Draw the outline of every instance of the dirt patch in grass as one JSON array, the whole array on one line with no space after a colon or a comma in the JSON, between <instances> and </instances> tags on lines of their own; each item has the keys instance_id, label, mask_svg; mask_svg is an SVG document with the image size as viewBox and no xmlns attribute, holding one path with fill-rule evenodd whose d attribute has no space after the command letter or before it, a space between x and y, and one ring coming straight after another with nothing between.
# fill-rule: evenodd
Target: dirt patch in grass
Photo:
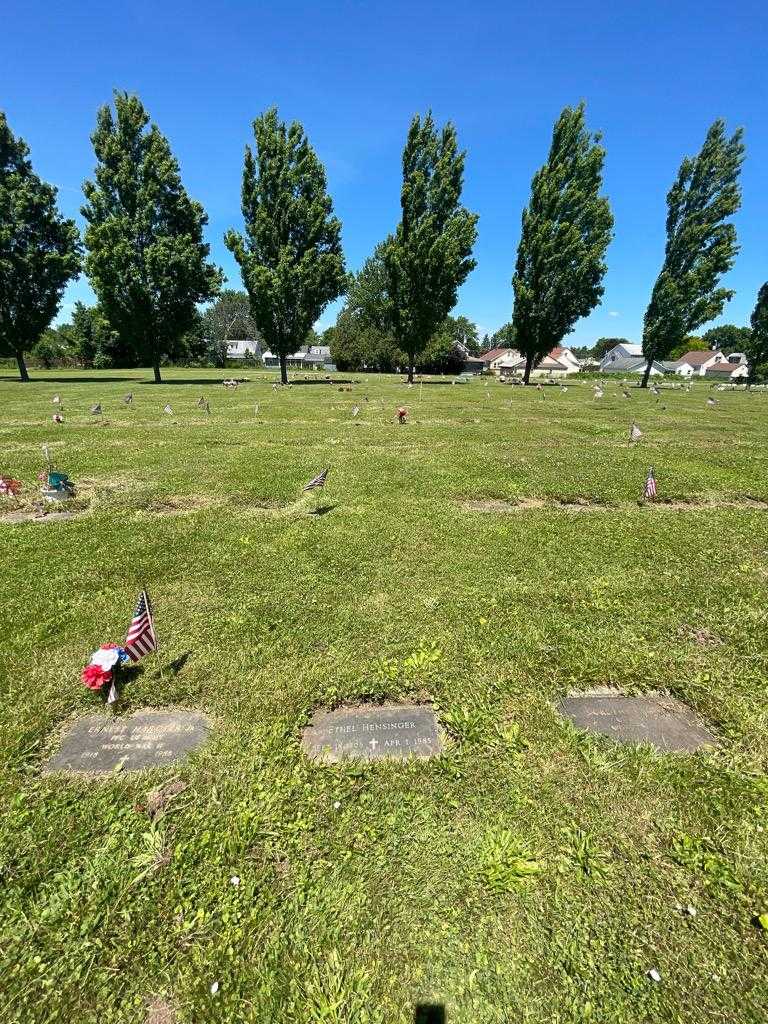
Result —
<instances>
[{"instance_id":1,"label":"dirt patch in grass","mask_svg":"<svg viewBox=\"0 0 768 1024\"><path fill-rule=\"evenodd\" d=\"M186 496L169 496L153 499L144 507L140 511L145 514L165 516L181 516L212 507L217 503L214 499L204 496L184 495Z\"/></svg>"},{"instance_id":2,"label":"dirt patch in grass","mask_svg":"<svg viewBox=\"0 0 768 1024\"><path fill-rule=\"evenodd\" d=\"M723 645L723 639L705 627L697 627L687 624L682 624L678 631L679 635L684 639L692 642L701 647L713 647Z\"/></svg>"},{"instance_id":3,"label":"dirt patch in grass","mask_svg":"<svg viewBox=\"0 0 768 1024\"><path fill-rule=\"evenodd\" d=\"M147 1008L146 1024L174 1024L178 1021L176 1010L172 1003L165 998L157 996L148 1001Z\"/></svg>"},{"instance_id":4,"label":"dirt patch in grass","mask_svg":"<svg viewBox=\"0 0 768 1024\"><path fill-rule=\"evenodd\" d=\"M19 509L0 515L0 523L7 525L16 525L30 522L35 523L53 524L70 521L86 514L85 510L69 509L40 512L35 510Z\"/></svg>"},{"instance_id":5,"label":"dirt patch in grass","mask_svg":"<svg viewBox=\"0 0 768 1024\"><path fill-rule=\"evenodd\" d=\"M177 779L171 781L152 790L147 794L146 803L142 809L146 811L148 817L153 821L162 816L168 809L174 799L188 788L188 783Z\"/></svg>"},{"instance_id":6,"label":"dirt patch in grass","mask_svg":"<svg viewBox=\"0 0 768 1024\"><path fill-rule=\"evenodd\" d=\"M700 499L641 501L612 504L597 500L581 498L567 499L523 497L518 499L505 500L499 499L462 499L459 503L462 508L474 512L506 514L540 510L577 512L588 511L606 512L637 508L648 510L655 509L666 511L694 511L710 509L723 509L768 510L768 501L749 497L733 499Z\"/></svg>"},{"instance_id":7,"label":"dirt patch in grass","mask_svg":"<svg viewBox=\"0 0 768 1024\"><path fill-rule=\"evenodd\" d=\"M460 505L470 511L497 513L514 513L538 510L556 510L579 511L595 509L602 510L610 510L615 507L600 502L577 498L570 500L546 499L530 497L525 497L511 500L493 499L483 499L461 500Z\"/></svg>"}]
</instances>

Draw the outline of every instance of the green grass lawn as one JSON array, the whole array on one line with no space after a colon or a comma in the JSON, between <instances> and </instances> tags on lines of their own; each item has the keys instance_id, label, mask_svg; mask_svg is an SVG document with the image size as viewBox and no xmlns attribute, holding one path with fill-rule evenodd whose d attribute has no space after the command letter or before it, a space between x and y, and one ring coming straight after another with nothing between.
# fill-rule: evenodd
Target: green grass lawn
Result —
<instances>
[{"instance_id":1,"label":"green grass lawn","mask_svg":"<svg viewBox=\"0 0 768 1024\"><path fill-rule=\"evenodd\" d=\"M756 919L768 910L768 646L768 510L768 395L723 394L708 408L709 383L660 397L610 384L598 403L587 385L548 390L428 383L410 390L394 378L361 377L351 394L323 384L273 391L268 373L227 393L216 371L167 370L168 383L153 387L146 372L38 373L28 386L0 378L0 471L22 478L29 500L47 441L58 466L79 482L80 517L67 523L0 525L3 592L0 632L0 1019L4 1022L410 1024L419 1002L444 1005L448 1024L594 1022L748 1022L766 1020L768 936ZM153 598L164 673L150 657L126 689L122 712L172 705L203 710L215 724L209 743L189 760L164 770L86 781L40 775L40 765L61 723L101 707L78 677L94 646L124 638L138 590L145 584ZM412 763L316 765L299 750L300 730L316 707L383 699L432 699L452 740L442 758ZM608 685L630 693L667 690L699 712L723 741L716 750L681 757L586 737L559 718L554 703L568 691ZM145 808L148 791L173 778L188 784L152 822ZM319 517L300 487L327 464L332 468ZM638 500L649 464L670 507L640 507ZM633 416L645 433L639 445L626 443ZM51 423L56 392L62 396L65 425ZM411 411L406 427L393 422L400 403ZM498 503L544 499L510 511ZM89 411L102 402L104 425Z\"/></svg>"}]
</instances>

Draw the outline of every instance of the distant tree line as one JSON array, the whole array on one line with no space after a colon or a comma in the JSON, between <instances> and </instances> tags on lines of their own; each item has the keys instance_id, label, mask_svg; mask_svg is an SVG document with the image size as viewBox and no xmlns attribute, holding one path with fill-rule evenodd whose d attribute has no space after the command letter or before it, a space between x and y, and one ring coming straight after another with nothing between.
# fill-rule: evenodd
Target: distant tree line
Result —
<instances>
[{"instance_id":1,"label":"distant tree line","mask_svg":"<svg viewBox=\"0 0 768 1024\"><path fill-rule=\"evenodd\" d=\"M604 154L600 136L587 130L584 104L564 109L555 123L547 160L533 176L514 265L512 318L499 331L480 340L475 326L464 317L452 317L460 288L473 269L478 216L462 204L465 158L452 123L437 127L430 113L413 117L403 150L400 219L355 276L346 272L339 219L335 216L324 169L300 124L282 122L273 108L253 121L253 144L245 148L241 191L242 231L228 230L224 240L239 265L244 291L225 289L222 271L210 262L205 210L186 193L171 146L136 96L116 91L113 104L99 109L93 134L94 174L83 186L84 235L57 208L57 190L35 174L27 147L0 112L0 356L15 358L22 381L27 379L26 354L45 366L67 361L93 367L151 365L156 382L168 361L224 365L228 341L257 336L279 358L282 380L287 381L287 358L305 343L326 306L344 294L347 299L334 327L324 335L339 368L437 372L453 372L482 347L515 347L525 356L525 383L538 362L600 303L614 223L608 199L602 195ZM719 284L739 251L732 218L741 202L739 176L745 153L740 129L728 138L722 120L711 125L699 154L684 159L667 197L666 250L644 319L645 385L653 359L669 358L696 345L746 351L754 372L763 373L768 362L768 282L760 290L749 328L722 326L697 337L693 332L719 315L733 293ZM93 307L76 303L69 323L52 329L67 284L85 271L98 301ZM600 339L591 354L615 339Z\"/></svg>"}]
</instances>

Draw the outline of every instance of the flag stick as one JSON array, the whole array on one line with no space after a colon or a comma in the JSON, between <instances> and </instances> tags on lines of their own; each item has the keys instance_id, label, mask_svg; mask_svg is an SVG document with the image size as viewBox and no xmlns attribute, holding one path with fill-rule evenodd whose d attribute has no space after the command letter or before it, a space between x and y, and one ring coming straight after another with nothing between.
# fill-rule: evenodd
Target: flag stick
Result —
<instances>
[{"instance_id":1,"label":"flag stick","mask_svg":"<svg viewBox=\"0 0 768 1024\"><path fill-rule=\"evenodd\" d=\"M158 669L161 680L165 686L165 679L162 668L162 664L159 653L159 643L155 629L154 616L154 610L149 599L148 592L146 585L142 584L142 592L146 595L146 599L149 606L151 618L152 629L154 634L155 644L154 652L156 656L158 665Z\"/></svg>"}]
</instances>

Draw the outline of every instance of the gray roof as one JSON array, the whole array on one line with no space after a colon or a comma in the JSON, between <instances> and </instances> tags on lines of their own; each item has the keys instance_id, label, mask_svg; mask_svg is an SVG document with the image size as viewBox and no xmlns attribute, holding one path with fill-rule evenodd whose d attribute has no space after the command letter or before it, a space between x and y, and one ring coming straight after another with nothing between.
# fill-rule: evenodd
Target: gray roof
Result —
<instances>
[{"instance_id":1,"label":"gray roof","mask_svg":"<svg viewBox=\"0 0 768 1024\"><path fill-rule=\"evenodd\" d=\"M646 361L644 358L628 357L621 357L602 367L602 372L607 373L619 373L642 372L646 365Z\"/></svg>"}]
</instances>

